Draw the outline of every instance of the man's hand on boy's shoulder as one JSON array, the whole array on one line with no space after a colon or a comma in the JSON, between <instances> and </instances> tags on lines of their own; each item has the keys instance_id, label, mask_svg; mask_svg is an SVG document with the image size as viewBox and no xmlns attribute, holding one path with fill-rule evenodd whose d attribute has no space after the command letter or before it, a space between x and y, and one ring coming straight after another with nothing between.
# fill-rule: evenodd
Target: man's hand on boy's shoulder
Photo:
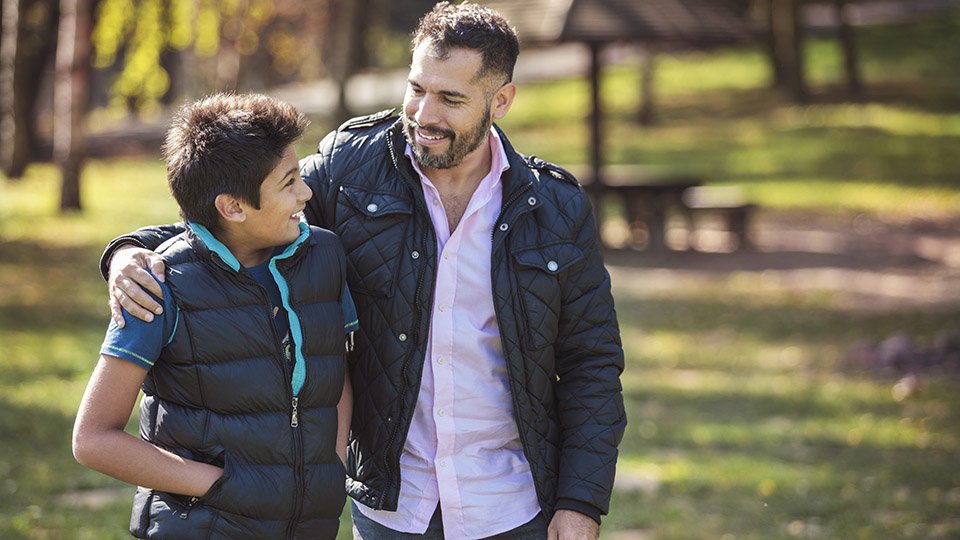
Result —
<instances>
[{"instance_id":1,"label":"man's hand on boy's shoulder","mask_svg":"<svg viewBox=\"0 0 960 540\"><path fill-rule=\"evenodd\" d=\"M158 281L164 281L165 266L161 257L154 252L128 244L117 249L110 262L108 283L109 303L112 318L121 329L125 324L122 312L124 309L132 315L150 323L155 315L163 314L163 308L147 291L160 299L164 296Z\"/></svg>"}]
</instances>

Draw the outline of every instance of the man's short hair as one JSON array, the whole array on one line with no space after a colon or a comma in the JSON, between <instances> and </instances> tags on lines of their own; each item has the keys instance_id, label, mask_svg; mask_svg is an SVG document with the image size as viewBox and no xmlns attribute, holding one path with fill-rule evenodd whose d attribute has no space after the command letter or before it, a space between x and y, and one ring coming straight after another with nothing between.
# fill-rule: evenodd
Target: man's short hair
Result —
<instances>
[{"instance_id":1,"label":"man's short hair","mask_svg":"<svg viewBox=\"0 0 960 540\"><path fill-rule=\"evenodd\" d=\"M516 32L505 18L497 12L489 8L475 4L465 3L454 5L444 1L439 3L421 19L413 34L412 43L413 51L424 41L430 41L441 56L446 56L451 48L465 48L479 51L483 57L478 79L494 74L503 76L502 83L512 81L513 73L520 48Z\"/></svg>"},{"instance_id":2,"label":"man's short hair","mask_svg":"<svg viewBox=\"0 0 960 540\"><path fill-rule=\"evenodd\" d=\"M248 94L218 93L186 105L179 110L167 134L163 149L170 191L177 202L184 220L195 222L213 231L219 229L219 213L215 206L215 198L222 194L232 195L259 209L261 184L280 161L286 148L301 137L308 122L303 114L290 104L264 95Z\"/></svg>"}]
</instances>

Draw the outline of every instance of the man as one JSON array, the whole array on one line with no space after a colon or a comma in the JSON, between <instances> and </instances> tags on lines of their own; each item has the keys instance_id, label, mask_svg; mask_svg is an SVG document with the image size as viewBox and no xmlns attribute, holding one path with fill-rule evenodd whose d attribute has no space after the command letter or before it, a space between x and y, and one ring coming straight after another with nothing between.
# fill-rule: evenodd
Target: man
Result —
<instances>
[{"instance_id":1,"label":"man","mask_svg":"<svg viewBox=\"0 0 960 540\"><path fill-rule=\"evenodd\" d=\"M476 5L440 3L422 19L413 37L413 57L401 117L389 111L349 121L322 140L317 153L301 160L301 174L315 194L305 211L308 222L336 231L345 246L349 264L348 281L362 323L349 362L354 387L354 415L347 465L347 489L352 498L355 538L395 538L422 535L432 538L598 538L600 516L608 511L618 446L626 423L619 379L624 363L608 275L603 266L592 210L577 180L554 165L518 154L494 122L508 113L516 92L511 76L520 47L515 32L497 12ZM136 284L152 284L141 265L161 274L155 259L130 247L113 261L110 282L123 306L136 315L158 307ZM160 227L115 240L104 257L108 262L114 246L130 241L152 249L170 232Z\"/></svg>"}]
</instances>

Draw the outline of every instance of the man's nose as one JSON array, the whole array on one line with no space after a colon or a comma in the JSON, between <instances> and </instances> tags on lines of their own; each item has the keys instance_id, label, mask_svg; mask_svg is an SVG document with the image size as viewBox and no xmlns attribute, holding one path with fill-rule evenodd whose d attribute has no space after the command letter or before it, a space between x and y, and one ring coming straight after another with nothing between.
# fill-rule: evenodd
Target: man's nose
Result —
<instances>
[{"instance_id":1,"label":"man's nose","mask_svg":"<svg viewBox=\"0 0 960 540\"><path fill-rule=\"evenodd\" d=\"M413 117L416 122L421 126L426 126L436 124L438 120L436 100L427 95L423 95L415 104L416 108Z\"/></svg>"}]
</instances>

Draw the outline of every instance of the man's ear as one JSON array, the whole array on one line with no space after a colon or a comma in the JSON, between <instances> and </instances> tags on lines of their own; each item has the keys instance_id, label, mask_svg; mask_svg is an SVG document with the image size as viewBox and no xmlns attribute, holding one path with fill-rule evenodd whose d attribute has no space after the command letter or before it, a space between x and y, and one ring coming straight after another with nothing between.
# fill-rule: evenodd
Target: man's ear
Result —
<instances>
[{"instance_id":1,"label":"man's ear","mask_svg":"<svg viewBox=\"0 0 960 540\"><path fill-rule=\"evenodd\" d=\"M215 206L222 219L228 222L234 222L239 223L245 221L246 215L244 205L234 196L227 194L219 194L215 200Z\"/></svg>"},{"instance_id":2,"label":"man's ear","mask_svg":"<svg viewBox=\"0 0 960 540\"><path fill-rule=\"evenodd\" d=\"M491 113L494 119L500 119L504 117L511 107L516 94L516 87L512 82L508 82L501 87L494 95L491 105Z\"/></svg>"}]
</instances>

